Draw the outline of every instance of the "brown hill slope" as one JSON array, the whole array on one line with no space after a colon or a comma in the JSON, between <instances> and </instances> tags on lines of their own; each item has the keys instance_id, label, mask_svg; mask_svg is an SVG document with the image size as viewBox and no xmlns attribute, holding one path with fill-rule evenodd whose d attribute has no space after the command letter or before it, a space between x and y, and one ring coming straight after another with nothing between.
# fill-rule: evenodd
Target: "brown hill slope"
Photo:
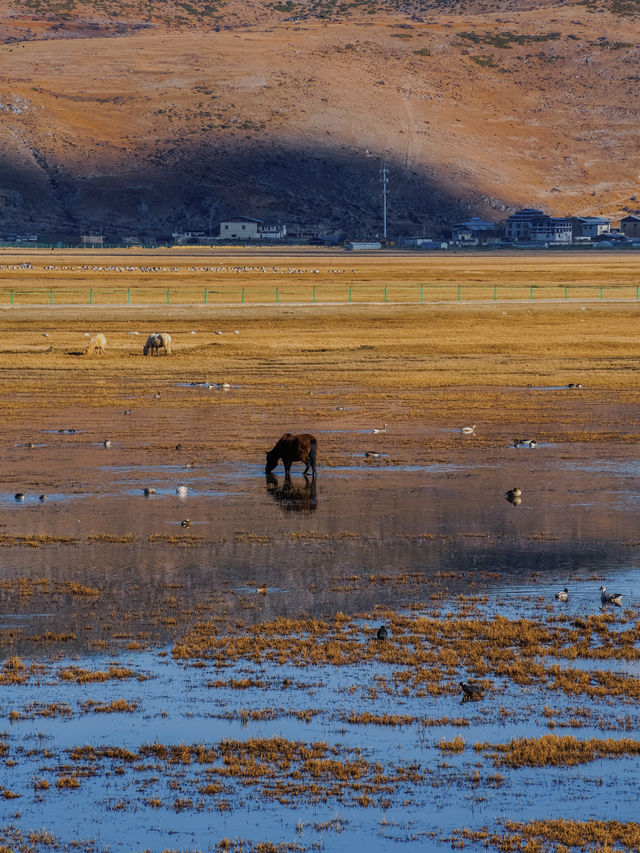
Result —
<instances>
[{"instance_id":1,"label":"brown hill slope","mask_svg":"<svg viewBox=\"0 0 640 853\"><path fill-rule=\"evenodd\" d=\"M365 16L357 5L351 17L334 20L318 16L287 20L288 4L219 4L210 20L175 15L110 14L108 4L66 4L66 17L34 2L29 13L15 6L0 13L5 42L0 48L0 231L29 230L77 238L82 228L104 230L109 237L169 234L175 227L214 231L219 216L241 213L363 234L381 231L380 167L384 158L390 167L389 218L391 232L429 230L472 212L498 219L514 207L532 203L554 213L619 215L638 208L638 82L640 78L640 40L637 18L575 6L461 12L447 8L410 15L395 11Z\"/></svg>"}]
</instances>

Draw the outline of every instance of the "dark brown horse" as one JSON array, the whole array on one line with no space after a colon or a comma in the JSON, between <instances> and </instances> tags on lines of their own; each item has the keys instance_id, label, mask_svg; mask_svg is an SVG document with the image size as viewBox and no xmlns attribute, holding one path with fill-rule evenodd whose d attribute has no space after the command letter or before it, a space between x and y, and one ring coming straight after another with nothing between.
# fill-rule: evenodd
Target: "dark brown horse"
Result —
<instances>
[{"instance_id":1,"label":"dark brown horse","mask_svg":"<svg viewBox=\"0 0 640 853\"><path fill-rule=\"evenodd\" d=\"M281 458L283 463L286 477L290 477L290 470L293 462L301 461L305 463L305 476L310 468L314 479L316 474L317 440L313 435L307 434L293 435L289 433L285 433L271 450L266 453L266 464L265 473L270 473L277 465Z\"/></svg>"}]
</instances>

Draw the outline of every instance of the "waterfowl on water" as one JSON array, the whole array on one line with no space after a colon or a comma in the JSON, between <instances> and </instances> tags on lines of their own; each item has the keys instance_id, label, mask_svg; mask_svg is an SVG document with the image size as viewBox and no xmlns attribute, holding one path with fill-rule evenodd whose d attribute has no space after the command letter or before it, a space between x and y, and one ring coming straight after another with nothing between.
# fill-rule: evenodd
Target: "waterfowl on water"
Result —
<instances>
[{"instance_id":1,"label":"waterfowl on water","mask_svg":"<svg viewBox=\"0 0 640 853\"><path fill-rule=\"evenodd\" d=\"M266 585L261 587L256 588L256 593L263 594L267 595L266 594L268 590L268 588Z\"/></svg>"},{"instance_id":2,"label":"waterfowl on water","mask_svg":"<svg viewBox=\"0 0 640 853\"><path fill-rule=\"evenodd\" d=\"M623 594L619 593L608 593L605 586L600 586L601 596L601 604L608 604L612 603L620 606Z\"/></svg>"},{"instance_id":3,"label":"waterfowl on water","mask_svg":"<svg viewBox=\"0 0 640 853\"><path fill-rule=\"evenodd\" d=\"M180 495L181 496L187 495L188 491L187 487L183 485L176 487L176 494Z\"/></svg>"},{"instance_id":4,"label":"waterfowl on water","mask_svg":"<svg viewBox=\"0 0 640 853\"><path fill-rule=\"evenodd\" d=\"M473 426L465 426L460 429L460 433L470 435L475 433L476 424L471 425Z\"/></svg>"},{"instance_id":5,"label":"waterfowl on water","mask_svg":"<svg viewBox=\"0 0 640 853\"><path fill-rule=\"evenodd\" d=\"M388 636L388 630L385 625L381 625L376 632L376 639L382 641L386 640Z\"/></svg>"},{"instance_id":6,"label":"waterfowl on water","mask_svg":"<svg viewBox=\"0 0 640 853\"><path fill-rule=\"evenodd\" d=\"M518 506L523 502L521 497L522 493L520 489L515 487L505 492L505 499L513 505Z\"/></svg>"},{"instance_id":7,"label":"waterfowl on water","mask_svg":"<svg viewBox=\"0 0 640 853\"><path fill-rule=\"evenodd\" d=\"M532 448L536 448L537 444L536 440L532 438L526 439L514 438L513 445L514 447L519 448L527 447Z\"/></svg>"},{"instance_id":8,"label":"waterfowl on water","mask_svg":"<svg viewBox=\"0 0 640 853\"><path fill-rule=\"evenodd\" d=\"M482 698L483 694L483 690L479 685L462 681L461 680L460 685L463 691L463 701L476 701Z\"/></svg>"},{"instance_id":9,"label":"waterfowl on water","mask_svg":"<svg viewBox=\"0 0 640 853\"><path fill-rule=\"evenodd\" d=\"M156 489L152 487L145 487L143 490L144 495L148 496L151 495L156 494Z\"/></svg>"},{"instance_id":10,"label":"waterfowl on water","mask_svg":"<svg viewBox=\"0 0 640 853\"><path fill-rule=\"evenodd\" d=\"M109 448L113 445L112 444L111 440L107 439L106 438L103 442L103 446L108 449Z\"/></svg>"},{"instance_id":11,"label":"waterfowl on water","mask_svg":"<svg viewBox=\"0 0 640 853\"><path fill-rule=\"evenodd\" d=\"M387 423L383 423L383 428L375 428L371 431L375 434L379 434L386 433L387 431Z\"/></svg>"},{"instance_id":12,"label":"waterfowl on water","mask_svg":"<svg viewBox=\"0 0 640 853\"><path fill-rule=\"evenodd\" d=\"M183 519L181 522L181 527L186 528L190 527L191 525L190 519Z\"/></svg>"},{"instance_id":13,"label":"waterfowl on water","mask_svg":"<svg viewBox=\"0 0 640 853\"><path fill-rule=\"evenodd\" d=\"M567 602L565 601L567 601L569 597L568 589L566 586L564 589L560 591L555 594L555 598L561 601Z\"/></svg>"},{"instance_id":14,"label":"waterfowl on water","mask_svg":"<svg viewBox=\"0 0 640 853\"><path fill-rule=\"evenodd\" d=\"M19 492L14 495L16 501L23 501L25 498L25 494L21 492Z\"/></svg>"},{"instance_id":15,"label":"waterfowl on water","mask_svg":"<svg viewBox=\"0 0 640 853\"><path fill-rule=\"evenodd\" d=\"M46 502L47 500L47 495L43 494L41 496L40 494L39 500L42 502Z\"/></svg>"}]
</instances>

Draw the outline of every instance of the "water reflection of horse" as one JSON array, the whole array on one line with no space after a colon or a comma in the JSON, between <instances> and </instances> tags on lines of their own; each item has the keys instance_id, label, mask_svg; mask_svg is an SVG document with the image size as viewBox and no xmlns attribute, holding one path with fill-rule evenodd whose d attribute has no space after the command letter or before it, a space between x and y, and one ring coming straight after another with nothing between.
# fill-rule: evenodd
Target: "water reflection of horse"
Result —
<instances>
[{"instance_id":1,"label":"water reflection of horse","mask_svg":"<svg viewBox=\"0 0 640 853\"><path fill-rule=\"evenodd\" d=\"M317 508L317 492L316 479L304 476L304 485L293 485L290 476L286 475L280 487L278 477L267 472L266 477L267 492L279 503L283 510L290 511L311 512Z\"/></svg>"}]
</instances>

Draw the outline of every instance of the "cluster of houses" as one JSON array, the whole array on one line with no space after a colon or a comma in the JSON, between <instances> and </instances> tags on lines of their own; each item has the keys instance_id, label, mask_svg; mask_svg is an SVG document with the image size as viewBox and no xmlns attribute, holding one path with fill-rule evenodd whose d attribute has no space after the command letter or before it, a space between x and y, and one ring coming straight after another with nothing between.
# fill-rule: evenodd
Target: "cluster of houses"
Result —
<instances>
[{"instance_id":1,"label":"cluster of houses","mask_svg":"<svg viewBox=\"0 0 640 853\"><path fill-rule=\"evenodd\" d=\"M619 228L612 228L612 220L603 216L585 217L552 217L537 209L526 208L517 211L500 224L490 222L474 217L456 224L452 228L451 242L457 245L477 245L497 242L536 245L549 245L590 243L624 243L640 239L640 216L629 215L621 219Z\"/></svg>"},{"instance_id":2,"label":"cluster of houses","mask_svg":"<svg viewBox=\"0 0 640 853\"><path fill-rule=\"evenodd\" d=\"M406 248L445 249L450 246L506 245L510 244L542 246L577 244L583 243L624 244L640 239L640 216L630 215L622 219L618 228L612 228L612 220L603 216L589 217L552 217L537 209L526 208L516 212L501 223L490 222L475 216L453 225L450 237L439 239L423 237L399 237L398 245ZM287 238L286 224L270 225L259 219L242 216L221 221L218 240L243 241L282 240ZM366 250L383 248L383 241L372 240L350 242L347 248Z\"/></svg>"}]
</instances>

